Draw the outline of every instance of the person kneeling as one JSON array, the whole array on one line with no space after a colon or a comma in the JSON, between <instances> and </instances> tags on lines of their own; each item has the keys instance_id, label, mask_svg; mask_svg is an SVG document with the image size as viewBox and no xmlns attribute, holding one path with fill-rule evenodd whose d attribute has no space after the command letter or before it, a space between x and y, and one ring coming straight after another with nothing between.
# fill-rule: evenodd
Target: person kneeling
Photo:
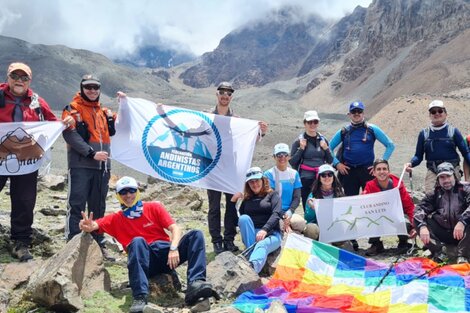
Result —
<instances>
[{"instance_id":1,"label":"person kneeling","mask_svg":"<svg viewBox=\"0 0 470 313\"><path fill-rule=\"evenodd\" d=\"M194 305L202 298L207 298L213 296L218 297L210 283L206 282L206 259L204 238L202 232L198 230L192 230L183 236L181 230L160 202L141 202L136 179L125 176L118 180L116 186L117 197L121 205L121 211L107 215L94 221L92 212L89 218L82 212L83 219L78 223L81 230L87 232L107 233L115 238L126 249L128 256L129 281L134 299L129 312L141 312L147 303L149 291L149 278L160 273L176 274L175 268L188 260L187 278L189 282L185 297L186 305ZM171 241L165 230L171 233Z\"/></svg>"},{"instance_id":2,"label":"person kneeling","mask_svg":"<svg viewBox=\"0 0 470 313\"><path fill-rule=\"evenodd\" d=\"M470 221L470 185L465 185L456 179L453 164L445 162L437 166L437 182L433 193L427 194L416 208L414 216L420 238L425 246L432 252L433 259L438 262L444 262L447 258L443 250L443 244L450 245L457 245L457 263L468 263L470 244L470 234L467 225Z\"/></svg>"}]
</instances>

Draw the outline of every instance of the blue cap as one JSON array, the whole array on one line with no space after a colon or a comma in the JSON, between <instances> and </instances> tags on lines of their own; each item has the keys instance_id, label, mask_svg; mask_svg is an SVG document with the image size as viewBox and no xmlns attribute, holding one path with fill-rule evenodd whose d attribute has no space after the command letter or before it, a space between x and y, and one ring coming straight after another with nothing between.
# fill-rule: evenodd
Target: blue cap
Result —
<instances>
[{"instance_id":1,"label":"blue cap","mask_svg":"<svg viewBox=\"0 0 470 313\"><path fill-rule=\"evenodd\" d=\"M354 101L356 102L352 102L349 106L349 112L350 112L355 109L365 110L365 108L364 104L360 101Z\"/></svg>"}]
</instances>

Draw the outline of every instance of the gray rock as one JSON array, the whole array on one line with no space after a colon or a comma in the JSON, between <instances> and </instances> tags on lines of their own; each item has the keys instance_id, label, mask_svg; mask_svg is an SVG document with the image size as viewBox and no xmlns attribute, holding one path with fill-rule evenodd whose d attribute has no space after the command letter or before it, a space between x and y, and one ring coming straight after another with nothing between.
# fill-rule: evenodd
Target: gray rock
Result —
<instances>
[{"instance_id":1,"label":"gray rock","mask_svg":"<svg viewBox=\"0 0 470 313\"><path fill-rule=\"evenodd\" d=\"M7 308L10 300L10 295L7 289L1 288L0 289L0 312L7 312Z\"/></svg>"},{"instance_id":2,"label":"gray rock","mask_svg":"<svg viewBox=\"0 0 470 313\"><path fill-rule=\"evenodd\" d=\"M67 211L64 209L52 207L48 206L50 207L45 207L41 209L40 210L41 213L47 216L53 216L66 215Z\"/></svg>"},{"instance_id":3,"label":"gray rock","mask_svg":"<svg viewBox=\"0 0 470 313\"><path fill-rule=\"evenodd\" d=\"M214 288L220 295L228 298L232 298L237 296L244 292L244 291L256 289L262 285L260 278L244 258L237 256L230 252L226 251L216 256L215 260L208 264L207 269L207 279L212 283Z\"/></svg>"},{"instance_id":4,"label":"gray rock","mask_svg":"<svg viewBox=\"0 0 470 313\"><path fill-rule=\"evenodd\" d=\"M58 191L62 191L65 189L66 183L66 179L64 176L49 174L48 175L40 177L38 183L38 188L41 190L45 189L48 190Z\"/></svg>"},{"instance_id":5,"label":"gray rock","mask_svg":"<svg viewBox=\"0 0 470 313\"><path fill-rule=\"evenodd\" d=\"M164 308L161 307L154 304L148 303L144 308L143 313L165 313Z\"/></svg>"},{"instance_id":6,"label":"gray rock","mask_svg":"<svg viewBox=\"0 0 470 313\"><path fill-rule=\"evenodd\" d=\"M83 302L81 297L88 297L99 291L110 291L110 280L109 275L103 265L102 255L99 246L93 239L90 234L76 235L64 248L52 257L37 270L31 277L24 296L30 299L34 302L56 311L63 311L74 312L83 308Z\"/></svg>"},{"instance_id":7,"label":"gray rock","mask_svg":"<svg viewBox=\"0 0 470 313\"><path fill-rule=\"evenodd\" d=\"M268 310L264 311L267 313L287 313L287 311L285 307L281 301L280 300L276 300L272 302Z\"/></svg>"},{"instance_id":8,"label":"gray rock","mask_svg":"<svg viewBox=\"0 0 470 313\"><path fill-rule=\"evenodd\" d=\"M8 290L13 290L28 282L31 275L35 272L43 265L44 261L38 260L34 260L24 263L19 263L15 262L6 264L2 271L0 275L3 287Z\"/></svg>"}]
</instances>

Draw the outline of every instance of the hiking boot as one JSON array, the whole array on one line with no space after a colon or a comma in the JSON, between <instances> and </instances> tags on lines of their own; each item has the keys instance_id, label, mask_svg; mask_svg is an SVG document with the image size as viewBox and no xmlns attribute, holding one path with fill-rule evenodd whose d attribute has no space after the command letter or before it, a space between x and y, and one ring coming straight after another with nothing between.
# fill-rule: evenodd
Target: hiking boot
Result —
<instances>
[{"instance_id":1,"label":"hiking boot","mask_svg":"<svg viewBox=\"0 0 470 313\"><path fill-rule=\"evenodd\" d=\"M382 242L380 240L379 242L373 243L366 251L366 256L374 256L379 254L383 252L384 251L384 247Z\"/></svg>"},{"instance_id":2,"label":"hiking boot","mask_svg":"<svg viewBox=\"0 0 470 313\"><path fill-rule=\"evenodd\" d=\"M407 242L399 242L398 246L397 247L397 253L401 254L406 253L411 249L412 245L406 241Z\"/></svg>"},{"instance_id":3,"label":"hiking boot","mask_svg":"<svg viewBox=\"0 0 470 313\"><path fill-rule=\"evenodd\" d=\"M201 312L205 312L210 310L210 300L207 298L198 302L192 307L190 308L190 312L192 313Z\"/></svg>"},{"instance_id":4,"label":"hiking boot","mask_svg":"<svg viewBox=\"0 0 470 313\"><path fill-rule=\"evenodd\" d=\"M359 249L359 245L357 241L358 240L351 240L351 243L354 251L358 251Z\"/></svg>"},{"instance_id":5,"label":"hiking boot","mask_svg":"<svg viewBox=\"0 0 470 313\"><path fill-rule=\"evenodd\" d=\"M216 255L220 254L220 253L224 252L224 248L222 242L216 242L214 243L213 244L213 249Z\"/></svg>"},{"instance_id":6,"label":"hiking boot","mask_svg":"<svg viewBox=\"0 0 470 313\"><path fill-rule=\"evenodd\" d=\"M111 255L111 253L108 248L105 245L99 246L102 253L104 260L111 262L115 262L116 260L116 258L115 257Z\"/></svg>"},{"instance_id":7,"label":"hiking boot","mask_svg":"<svg viewBox=\"0 0 470 313\"><path fill-rule=\"evenodd\" d=\"M143 294L134 297L132 304L130 308L130 313L136 313L143 312L144 309L147 304L147 295Z\"/></svg>"},{"instance_id":8,"label":"hiking boot","mask_svg":"<svg viewBox=\"0 0 470 313\"><path fill-rule=\"evenodd\" d=\"M435 255L432 255L432 260L436 262L437 263L446 263L448 259L448 258L447 254L443 251L440 252Z\"/></svg>"},{"instance_id":9,"label":"hiking boot","mask_svg":"<svg viewBox=\"0 0 470 313\"><path fill-rule=\"evenodd\" d=\"M457 259L457 264L462 264L469 263L467 258L462 256L459 256Z\"/></svg>"},{"instance_id":10,"label":"hiking boot","mask_svg":"<svg viewBox=\"0 0 470 313\"><path fill-rule=\"evenodd\" d=\"M235 245L233 241L224 241L224 250L226 251L235 252L239 251L239 247Z\"/></svg>"},{"instance_id":11,"label":"hiking boot","mask_svg":"<svg viewBox=\"0 0 470 313\"><path fill-rule=\"evenodd\" d=\"M26 262L32 259L33 259L33 257L29 250L29 249L28 245L22 242L17 242L11 253L13 257L17 258L21 262Z\"/></svg>"},{"instance_id":12,"label":"hiking boot","mask_svg":"<svg viewBox=\"0 0 470 313\"><path fill-rule=\"evenodd\" d=\"M182 286L177 273L175 270L172 270L170 273L172 279L172 283L175 290L177 291L181 291L182 287Z\"/></svg>"},{"instance_id":13,"label":"hiking boot","mask_svg":"<svg viewBox=\"0 0 470 313\"><path fill-rule=\"evenodd\" d=\"M214 296L217 300L221 298L212 288L211 284L205 281L198 280L189 284L189 285L186 291L185 298L185 303L190 306L196 304L201 298L204 299Z\"/></svg>"}]
</instances>

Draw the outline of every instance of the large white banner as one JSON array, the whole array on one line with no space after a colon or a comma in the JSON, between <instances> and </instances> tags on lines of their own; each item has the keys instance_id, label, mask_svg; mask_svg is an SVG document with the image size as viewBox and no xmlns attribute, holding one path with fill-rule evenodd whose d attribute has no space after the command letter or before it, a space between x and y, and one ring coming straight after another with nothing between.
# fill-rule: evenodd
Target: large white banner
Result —
<instances>
[{"instance_id":1,"label":"large white banner","mask_svg":"<svg viewBox=\"0 0 470 313\"><path fill-rule=\"evenodd\" d=\"M361 238L379 237L389 235L407 234L405 220L400 196L398 187L382 192L363 195L330 199L315 199L315 209L320 229L320 241L328 243L346 240Z\"/></svg>"},{"instance_id":2,"label":"large white banner","mask_svg":"<svg viewBox=\"0 0 470 313\"><path fill-rule=\"evenodd\" d=\"M231 193L242 191L244 184L246 171L250 166L259 129L258 122L240 118L233 118L153 103L147 100L127 97L120 102L119 114L116 123L116 134L112 137L111 150L111 157L123 164L141 172L169 182L189 185Z\"/></svg>"},{"instance_id":3,"label":"large white banner","mask_svg":"<svg viewBox=\"0 0 470 313\"><path fill-rule=\"evenodd\" d=\"M62 122L48 122L24 122L0 123L0 175L8 176L13 175L21 175L31 173L37 170L46 162L50 161L50 148L65 128Z\"/></svg>"}]
</instances>

